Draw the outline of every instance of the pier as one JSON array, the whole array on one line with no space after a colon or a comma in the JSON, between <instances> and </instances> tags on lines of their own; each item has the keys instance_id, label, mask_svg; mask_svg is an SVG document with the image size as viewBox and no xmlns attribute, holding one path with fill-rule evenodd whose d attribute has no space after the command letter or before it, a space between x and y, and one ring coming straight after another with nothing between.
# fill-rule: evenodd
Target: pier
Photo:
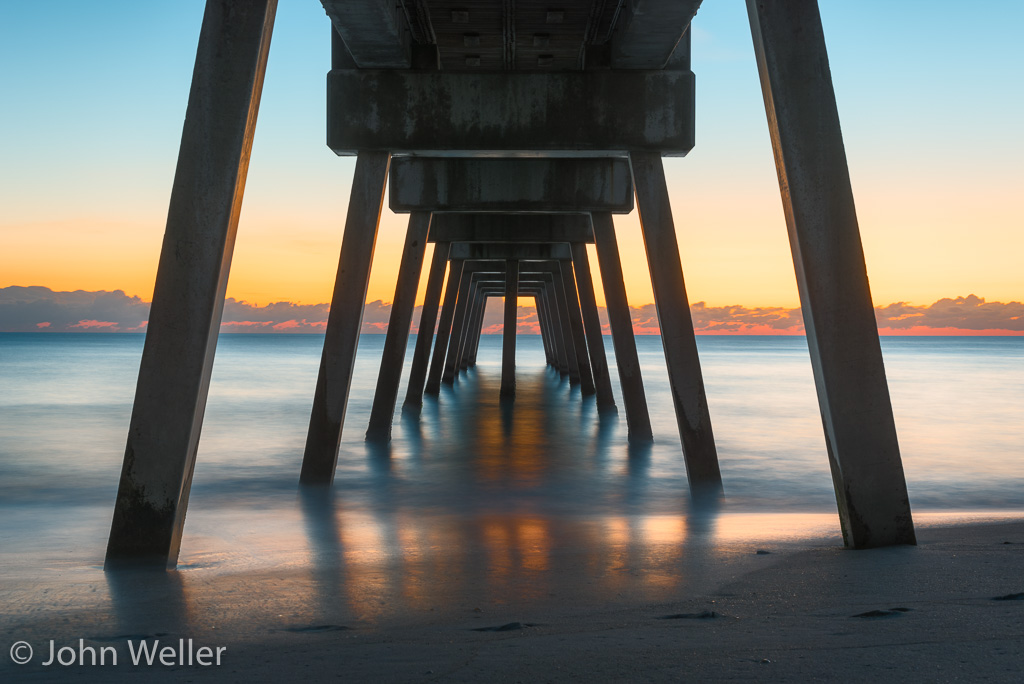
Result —
<instances>
[{"instance_id":1,"label":"pier","mask_svg":"<svg viewBox=\"0 0 1024 684\"><path fill-rule=\"evenodd\" d=\"M436 1L322 0L333 46L327 79L327 145L339 155L356 157L339 262L299 479L304 487L328 486L334 481L380 215L385 205L410 217L366 440L387 442L403 380L401 374L426 247L435 244L403 410L410 414L475 361L486 299L504 297L501 398L515 403L516 304L519 296L535 297L547 362L580 386L580 401L594 401L605 418L616 410L586 245L593 244L598 258L630 442L648 443L653 437L612 216L636 211L640 220L690 494L696 502L717 502L726 496L693 328L662 157L686 155L695 145L695 78L690 66L690 23L701 1L615 3L581 0L546 8L469 1L455 9ZM125 565L176 566L275 16L277 0L207 0L106 559L109 568ZM854 549L916 542L817 1L746 1L788 230L844 542Z\"/></svg>"}]
</instances>

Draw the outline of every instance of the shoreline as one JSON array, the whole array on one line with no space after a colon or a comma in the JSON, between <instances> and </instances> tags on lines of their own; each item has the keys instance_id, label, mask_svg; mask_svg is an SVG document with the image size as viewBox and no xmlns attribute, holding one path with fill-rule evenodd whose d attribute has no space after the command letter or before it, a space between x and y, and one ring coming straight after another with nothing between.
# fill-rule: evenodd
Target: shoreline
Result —
<instances>
[{"instance_id":1,"label":"shoreline","mask_svg":"<svg viewBox=\"0 0 1024 684\"><path fill-rule=\"evenodd\" d=\"M918 526L919 546L850 551L822 539L752 545L748 543L688 544L688 553L665 564L656 546L610 567L588 568L579 549L553 550L548 569L511 563L506 584L494 583L493 559L476 556L468 560L490 564L462 576L425 573L432 558L409 559L389 573L387 557L359 582L345 581L353 567L321 556L309 564L255 572L222 573L196 568L170 573L105 575L109 606L76 616L76 599L90 588L69 584L58 569L43 570L37 580L3 581L5 597L36 595L38 601L15 604L2 625L11 642L20 637L44 646L47 638L105 646L123 637L195 640L197 644L228 646L220 668L142 666L45 668L36 664L13 670L21 681L117 681L138 676L140 670L160 682L210 677L232 681L275 680L298 673L350 681L676 681L698 677L714 681L757 678L804 680L863 681L885 676L903 681L1016 680L1024 647L1024 600L993 600L1024 592L1024 521ZM400 575L411 581L398 588L386 584ZM8 660L1 671L10 676L14 667ZM672 583L671 570L688 581Z\"/></svg>"}]
</instances>

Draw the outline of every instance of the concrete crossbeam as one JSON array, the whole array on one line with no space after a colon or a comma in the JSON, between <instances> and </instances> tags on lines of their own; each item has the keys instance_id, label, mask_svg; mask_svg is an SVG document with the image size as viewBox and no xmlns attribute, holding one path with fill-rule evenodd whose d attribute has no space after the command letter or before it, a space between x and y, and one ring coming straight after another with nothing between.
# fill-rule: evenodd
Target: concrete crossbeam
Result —
<instances>
[{"instance_id":1,"label":"concrete crossbeam","mask_svg":"<svg viewBox=\"0 0 1024 684\"><path fill-rule=\"evenodd\" d=\"M539 243L554 242L593 243L593 233L589 214L552 214L436 213L432 220L429 241L434 242L516 242Z\"/></svg>"},{"instance_id":2,"label":"concrete crossbeam","mask_svg":"<svg viewBox=\"0 0 1024 684\"><path fill-rule=\"evenodd\" d=\"M342 38L355 64L362 69L392 68L401 69L409 68L411 64L409 45L405 33L404 20L396 3L390 0L320 0L335 29Z\"/></svg>"},{"instance_id":3,"label":"concrete crossbeam","mask_svg":"<svg viewBox=\"0 0 1024 684\"><path fill-rule=\"evenodd\" d=\"M549 243L533 244L511 243L464 243L460 242L451 244L450 253L450 258L476 261L481 260L504 260L513 259L525 261L552 260L571 260L572 256L570 246L566 243Z\"/></svg>"},{"instance_id":4,"label":"concrete crossbeam","mask_svg":"<svg viewBox=\"0 0 1024 684\"><path fill-rule=\"evenodd\" d=\"M701 0L675 0L668 2L661 0L634 0L625 4L612 39L611 52L611 67L617 69L661 69L669 62L688 61L688 55L675 55L676 50L684 49L689 52L688 41L679 46L681 39L701 4Z\"/></svg>"},{"instance_id":5,"label":"concrete crossbeam","mask_svg":"<svg viewBox=\"0 0 1024 684\"><path fill-rule=\"evenodd\" d=\"M629 214L633 207L633 187L627 159L614 158L482 158L396 157L393 163L390 179L390 208L397 213L416 211L451 212L503 212L512 213L535 212L565 212L574 213L598 211ZM557 225L557 218L550 218L537 225ZM517 219L504 219L512 224Z\"/></svg>"},{"instance_id":6,"label":"concrete crossbeam","mask_svg":"<svg viewBox=\"0 0 1024 684\"><path fill-rule=\"evenodd\" d=\"M483 156L499 152L554 153L562 157L572 152L606 154L631 150L655 151L668 155L685 155L694 145L694 74L687 70L614 70L571 72L449 72L334 69L328 73L328 146L339 155L351 155L360 150L386 150L394 153L411 152L441 156ZM401 103L401 106L381 106L381 103Z\"/></svg>"}]
</instances>

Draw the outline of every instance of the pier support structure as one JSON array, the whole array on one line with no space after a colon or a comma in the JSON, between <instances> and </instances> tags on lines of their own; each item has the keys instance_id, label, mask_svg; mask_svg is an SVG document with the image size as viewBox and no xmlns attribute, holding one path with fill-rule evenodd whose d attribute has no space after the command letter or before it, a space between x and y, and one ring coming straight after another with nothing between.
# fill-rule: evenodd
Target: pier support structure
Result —
<instances>
[{"instance_id":1,"label":"pier support structure","mask_svg":"<svg viewBox=\"0 0 1024 684\"><path fill-rule=\"evenodd\" d=\"M367 438L385 441L390 432L425 241L437 242L406 401L411 409L474 362L486 297L498 294L473 279L499 275L506 305L502 392L508 394L514 379L515 299L520 294L536 296L546 358L605 409L613 404L584 242L571 238L573 221L592 221L631 443L653 439L611 214L631 212L636 196L682 446L692 493L700 498L721 496L721 479L661 156L685 155L694 145L694 76L690 69L688 25L701 2L594 3L587 12L548 11L548 53L517 50L513 31L487 37L468 56L462 19L479 11L461 9L455 27L430 26L433 0L418 2L415 11L340 0L320 0L332 22L332 68L327 77L327 141L336 154L358 156L300 476L302 484L326 485L334 478L386 179L392 210L412 215ZM277 0L207 0L107 553L107 568L126 563L168 567L177 561ZM914 531L868 282L817 0L746 1L787 223L835 491L846 545L858 548L915 542ZM489 212L481 243L434 234L433 222L443 216ZM508 228L522 212L537 224L514 229L522 244L500 257L496 245L510 241ZM570 252L566 258L539 255L557 244ZM509 5L514 25L534 20ZM439 301L446 263L448 275L443 304Z\"/></svg>"},{"instance_id":2,"label":"pier support structure","mask_svg":"<svg viewBox=\"0 0 1024 684\"><path fill-rule=\"evenodd\" d=\"M746 0L792 251L806 332L845 544L856 548L916 543L915 534L875 319L851 185L817 0L797 0L769 3Z\"/></svg>"},{"instance_id":3,"label":"pier support structure","mask_svg":"<svg viewBox=\"0 0 1024 684\"><path fill-rule=\"evenodd\" d=\"M210 381L228 277L276 11L277 0L208 0L203 18L148 326L106 555L106 567L137 565L164 568L176 565Z\"/></svg>"}]
</instances>

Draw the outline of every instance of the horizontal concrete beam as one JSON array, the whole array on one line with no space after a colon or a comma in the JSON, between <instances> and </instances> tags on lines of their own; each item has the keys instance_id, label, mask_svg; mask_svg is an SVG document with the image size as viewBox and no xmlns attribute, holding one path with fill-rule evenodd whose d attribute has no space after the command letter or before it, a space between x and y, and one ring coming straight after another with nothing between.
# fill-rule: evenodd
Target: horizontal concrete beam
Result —
<instances>
[{"instance_id":1,"label":"horizontal concrete beam","mask_svg":"<svg viewBox=\"0 0 1024 684\"><path fill-rule=\"evenodd\" d=\"M463 262L463 274L470 275L475 273L498 274L505 274L504 260L468 260ZM560 273L560 262L555 260L544 260L532 261L522 264L519 272L523 275L547 275L553 273Z\"/></svg>"},{"instance_id":2,"label":"horizontal concrete beam","mask_svg":"<svg viewBox=\"0 0 1024 684\"><path fill-rule=\"evenodd\" d=\"M415 211L452 212L596 212L629 213L633 207L634 194L628 160L623 158L476 158L394 157L391 164L390 179L390 208L399 214Z\"/></svg>"},{"instance_id":3,"label":"horizontal concrete beam","mask_svg":"<svg viewBox=\"0 0 1024 684\"><path fill-rule=\"evenodd\" d=\"M449 259L480 260L572 260L571 249L568 243L545 243L537 244L515 243L451 243Z\"/></svg>"},{"instance_id":4,"label":"horizontal concrete beam","mask_svg":"<svg viewBox=\"0 0 1024 684\"><path fill-rule=\"evenodd\" d=\"M674 55L674 50L682 48L689 52L689 42L684 40L683 45L679 45L680 40L700 6L702 0L633 0L625 4L623 14L618 21L612 42L611 57L611 67L625 69L662 69L673 56L673 63L688 63L689 55Z\"/></svg>"},{"instance_id":5,"label":"horizontal concrete beam","mask_svg":"<svg viewBox=\"0 0 1024 684\"><path fill-rule=\"evenodd\" d=\"M508 214L486 213L467 214L455 213L435 213L431 220L429 242L516 242L539 243L551 242L594 243L592 223L589 214Z\"/></svg>"},{"instance_id":6,"label":"horizontal concrete beam","mask_svg":"<svg viewBox=\"0 0 1024 684\"><path fill-rule=\"evenodd\" d=\"M397 4L391 0L320 0L335 29L342 38L356 65L363 69L409 68L411 64L410 52L404 28L404 22Z\"/></svg>"},{"instance_id":7,"label":"horizontal concrete beam","mask_svg":"<svg viewBox=\"0 0 1024 684\"><path fill-rule=\"evenodd\" d=\"M694 76L690 70L638 70L566 72L494 72L484 73L334 69L328 73L328 146L339 155L351 155L361 150L476 156L505 152L544 153L588 152L657 151L667 155L684 155L694 146Z\"/></svg>"}]
</instances>

